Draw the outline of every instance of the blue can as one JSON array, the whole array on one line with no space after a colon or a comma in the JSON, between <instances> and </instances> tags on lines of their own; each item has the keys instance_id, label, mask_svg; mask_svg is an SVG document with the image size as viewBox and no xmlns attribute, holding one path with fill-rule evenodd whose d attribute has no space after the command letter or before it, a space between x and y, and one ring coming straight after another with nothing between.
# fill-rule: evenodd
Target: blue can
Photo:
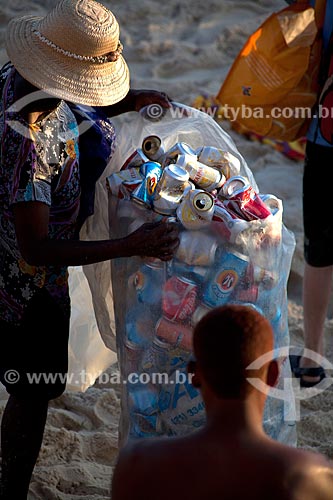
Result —
<instances>
[{"instance_id":1,"label":"blue can","mask_svg":"<svg viewBox=\"0 0 333 500\"><path fill-rule=\"evenodd\" d=\"M131 194L131 199L136 202L148 208L151 208L153 204L153 199L156 187L161 176L163 171L161 165L158 163L153 161L149 161L144 163L140 166L140 172L143 177L143 181Z\"/></svg>"},{"instance_id":2,"label":"blue can","mask_svg":"<svg viewBox=\"0 0 333 500\"><path fill-rule=\"evenodd\" d=\"M165 282L165 268L163 263L161 261L161 264L153 263L144 264L135 274L134 279L134 284L137 294L138 302L151 305L158 305L161 303L162 295L162 289Z\"/></svg>"},{"instance_id":3,"label":"blue can","mask_svg":"<svg viewBox=\"0 0 333 500\"><path fill-rule=\"evenodd\" d=\"M249 258L246 256L237 252L225 251L217 261L217 265L210 271L207 282L204 288L203 295L203 301L212 307L225 304L229 301L230 297L235 289L237 285L244 275L249 264Z\"/></svg>"}]
</instances>

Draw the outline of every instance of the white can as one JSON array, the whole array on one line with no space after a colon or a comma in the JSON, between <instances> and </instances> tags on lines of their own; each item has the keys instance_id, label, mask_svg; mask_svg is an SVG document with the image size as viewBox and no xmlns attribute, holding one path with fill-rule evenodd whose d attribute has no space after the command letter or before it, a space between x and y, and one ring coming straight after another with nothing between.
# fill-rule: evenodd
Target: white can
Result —
<instances>
[{"instance_id":1,"label":"white can","mask_svg":"<svg viewBox=\"0 0 333 500\"><path fill-rule=\"evenodd\" d=\"M127 168L129 169L122 170L118 172L114 172L114 173L107 177L106 182L107 182L107 186L110 191L114 196L119 197L119 193L122 184L125 183L131 184L132 182L134 186L142 182L143 178L140 172L139 168Z\"/></svg>"},{"instance_id":2,"label":"white can","mask_svg":"<svg viewBox=\"0 0 333 500\"><path fill-rule=\"evenodd\" d=\"M228 179L229 177L239 175L241 165L239 159L234 155L228 151L223 150L212 146L204 146L199 148L195 151L200 162L212 167L218 168L224 175Z\"/></svg>"},{"instance_id":3,"label":"white can","mask_svg":"<svg viewBox=\"0 0 333 500\"><path fill-rule=\"evenodd\" d=\"M196 156L192 155L184 154L186 155L179 155L177 159L177 164L183 168L188 172L191 179L197 186L208 191L211 191L220 187L226 182L226 179L222 172L215 168L206 165L196 160Z\"/></svg>"},{"instance_id":4,"label":"white can","mask_svg":"<svg viewBox=\"0 0 333 500\"><path fill-rule=\"evenodd\" d=\"M164 154L160 159L160 160L162 167L164 167L172 163L176 163L177 157L180 155L184 154L188 154L196 156L194 149L186 143L182 142L178 142L180 143L177 143L172 147L164 153Z\"/></svg>"},{"instance_id":5,"label":"white can","mask_svg":"<svg viewBox=\"0 0 333 500\"><path fill-rule=\"evenodd\" d=\"M211 223L214 211L214 199L212 195L200 189L190 190L186 195L183 196L180 204L177 209L177 216L179 220L186 229L195 229L207 226Z\"/></svg>"},{"instance_id":6,"label":"white can","mask_svg":"<svg viewBox=\"0 0 333 500\"><path fill-rule=\"evenodd\" d=\"M189 185L189 174L184 169L174 164L165 167L156 188L153 203L153 207L156 212L166 215L171 215L175 212L185 191L190 188Z\"/></svg>"}]
</instances>

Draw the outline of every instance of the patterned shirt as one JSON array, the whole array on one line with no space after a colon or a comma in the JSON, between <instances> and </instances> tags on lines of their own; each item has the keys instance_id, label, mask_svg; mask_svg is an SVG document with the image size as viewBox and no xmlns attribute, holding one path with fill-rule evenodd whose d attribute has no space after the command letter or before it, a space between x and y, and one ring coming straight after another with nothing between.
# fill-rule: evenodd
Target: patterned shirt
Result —
<instances>
[{"instance_id":1,"label":"patterned shirt","mask_svg":"<svg viewBox=\"0 0 333 500\"><path fill-rule=\"evenodd\" d=\"M50 212L48 235L50 239L65 240L77 238L78 232L77 220L80 212L81 186L81 172L79 166L79 128L74 112L65 101L61 101L55 110L32 125L28 125L14 106L14 83L15 69L8 63L0 72L0 129L0 303L0 319L18 325L27 305L37 291L44 287L62 308L65 314L69 315L70 308L67 266L30 266L21 256L16 239L13 215L13 205L20 202L39 201L48 205ZM114 141L114 129L108 121L100 120L104 125L104 132L96 120L91 128L96 135L96 122L105 147L102 168L100 165L98 174L104 169L112 151L111 145ZM90 192L94 190L94 182L85 187L85 199L94 199ZM85 134L85 149L90 151L88 130ZM89 208L83 210L85 217L93 211ZM82 177L90 179L85 171ZM94 168L93 164L89 161L90 168Z\"/></svg>"}]
</instances>

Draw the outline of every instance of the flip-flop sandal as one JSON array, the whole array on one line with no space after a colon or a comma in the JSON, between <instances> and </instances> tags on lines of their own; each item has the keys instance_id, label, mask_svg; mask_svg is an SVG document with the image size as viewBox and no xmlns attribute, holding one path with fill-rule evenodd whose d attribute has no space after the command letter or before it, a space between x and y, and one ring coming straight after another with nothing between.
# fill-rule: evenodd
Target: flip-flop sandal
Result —
<instances>
[{"instance_id":1,"label":"flip-flop sandal","mask_svg":"<svg viewBox=\"0 0 333 500\"><path fill-rule=\"evenodd\" d=\"M305 388L313 387L322 381L326 376L324 368L320 366L316 367L311 367L303 368L299 366L300 360L302 356L300 355L289 355L289 358L292 372L296 378L300 378L300 386ZM303 376L314 377L319 377L319 380L313 381L307 381L303 379Z\"/></svg>"}]
</instances>

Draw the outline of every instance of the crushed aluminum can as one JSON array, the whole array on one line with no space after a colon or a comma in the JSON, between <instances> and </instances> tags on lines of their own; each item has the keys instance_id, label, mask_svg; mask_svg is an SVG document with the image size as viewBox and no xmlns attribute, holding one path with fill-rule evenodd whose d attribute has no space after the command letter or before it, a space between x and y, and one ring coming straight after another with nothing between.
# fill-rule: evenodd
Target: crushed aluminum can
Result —
<instances>
[{"instance_id":1,"label":"crushed aluminum can","mask_svg":"<svg viewBox=\"0 0 333 500\"><path fill-rule=\"evenodd\" d=\"M210 225L214 211L214 199L212 195L200 189L195 189L190 191L182 198L181 202L176 211L178 219L186 229L197 229Z\"/></svg>"},{"instance_id":2,"label":"crushed aluminum can","mask_svg":"<svg viewBox=\"0 0 333 500\"><path fill-rule=\"evenodd\" d=\"M150 161L149 161L141 165L140 172L143 177L142 184L135 189L131 194L131 199L136 202L148 208L152 208L153 199L155 190L159 180L162 174L162 169L159 163Z\"/></svg>"},{"instance_id":3,"label":"crushed aluminum can","mask_svg":"<svg viewBox=\"0 0 333 500\"><path fill-rule=\"evenodd\" d=\"M210 311L212 310L212 307L202 302L198 305L191 318L191 323L193 327Z\"/></svg>"},{"instance_id":4,"label":"crushed aluminum can","mask_svg":"<svg viewBox=\"0 0 333 500\"><path fill-rule=\"evenodd\" d=\"M279 276L277 272L276 271L272 271L262 268L258 266L253 266L253 281L259 286L266 290L271 290L277 286L279 280Z\"/></svg>"},{"instance_id":5,"label":"crushed aluminum can","mask_svg":"<svg viewBox=\"0 0 333 500\"><path fill-rule=\"evenodd\" d=\"M162 167L164 167L172 163L176 163L177 161L177 157L184 154L195 155L195 152L193 148L184 142L179 142L175 144L175 145L165 152L159 160L160 160Z\"/></svg>"},{"instance_id":6,"label":"crushed aluminum can","mask_svg":"<svg viewBox=\"0 0 333 500\"><path fill-rule=\"evenodd\" d=\"M192 328L188 325L186 325L171 321L164 317L159 319L156 325L156 334L159 339L163 341L168 343L169 345L176 346L187 351L192 351Z\"/></svg>"},{"instance_id":7,"label":"crushed aluminum can","mask_svg":"<svg viewBox=\"0 0 333 500\"><path fill-rule=\"evenodd\" d=\"M221 189L223 196L225 197L224 204L238 214L242 218L248 220L265 219L271 215L271 212L250 184L246 177L240 176L236 176L228 179Z\"/></svg>"},{"instance_id":8,"label":"crushed aluminum can","mask_svg":"<svg viewBox=\"0 0 333 500\"><path fill-rule=\"evenodd\" d=\"M184 321L191 316L195 309L198 295L198 285L192 280L187 279L187 278L174 275L166 281L163 288L162 297L162 310L165 317L171 321L176 322L180 322Z\"/></svg>"},{"instance_id":9,"label":"crushed aluminum can","mask_svg":"<svg viewBox=\"0 0 333 500\"><path fill-rule=\"evenodd\" d=\"M265 204L271 212L273 216L274 216L280 212L282 212L282 201L275 196L271 194L263 194L259 195L261 199Z\"/></svg>"},{"instance_id":10,"label":"crushed aluminum can","mask_svg":"<svg viewBox=\"0 0 333 500\"><path fill-rule=\"evenodd\" d=\"M235 251L225 251L222 255L219 261L219 265L214 267L211 271L210 275L203 292L203 301L213 307L227 303L239 282L241 281L245 274L249 263L249 258L246 256Z\"/></svg>"},{"instance_id":11,"label":"crushed aluminum can","mask_svg":"<svg viewBox=\"0 0 333 500\"><path fill-rule=\"evenodd\" d=\"M143 178L140 172L139 168L129 168L123 171L115 172L107 177L106 181L107 183L107 187L113 196L125 199L130 199L130 194L135 188L141 184Z\"/></svg>"},{"instance_id":12,"label":"crushed aluminum can","mask_svg":"<svg viewBox=\"0 0 333 500\"><path fill-rule=\"evenodd\" d=\"M248 222L243 219L241 219L230 209L223 204L220 200L216 199L214 202L214 212L212 220L214 229L227 241L231 243L238 243L240 233L248 229Z\"/></svg>"},{"instance_id":13,"label":"crushed aluminum can","mask_svg":"<svg viewBox=\"0 0 333 500\"><path fill-rule=\"evenodd\" d=\"M144 153L141 148L139 148L134 151L127 159L122 166L120 170L122 171L123 170L136 167L140 167L143 163L145 163L150 160L149 159Z\"/></svg>"},{"instance_id":14,"label":"crushed aluminum can","mask_svg":"<svg viewBox=\"0 0 333 500\"><path fill-rule=\"evenodd\" d=\"M153 200L153 207L156 212L166 215L170 215L175 213L181 199L190 186L189 183L189 174L183 169L175 165L170 165L165 167L156 188Z\"/></svg>"},{"instance_id":15,"label":"crushed aluminum can","mask_svg":"<svg viewBox=\"0 0 333 500\"><path fill-rule=\"evenodd\" d=\"M177 159L177 164L183 168L188 172L191 179L198 187L207 191L212 191L221 187L226 181L226 179L222 172L215 168L211 167L199 162L196 157L197 156L185 154L183 155L179 155Z\"/></svg>"},{"instance_id":16,"label":"crushed aluminum can","mask_svg":"<svg viewBox=\"0 0 333 500\"><path fill-rule=\"evenodd\" d=\"M159 159L165 152L164 148L163 148L161 139L157 136L155 135L152 135L145 137L142 143L142 150L145 155L150 159L148 160L156 161L160 160Z\"/></svg>"},{"instance_id":17,"label":"crushed aluminum can","mask_svg":"<svg viewBox=\"0 0 333 500\"><path fill-rule=\"evenodd\" d=\"M210 266L215 260L218 244L214 236L205 233L201 231L196 231L186 230L180 232L179 236L180 242L177 250L175 254L175 258L191 266Z\"/></svg>"},{"instance_id":18,"label":"crushed aluminum can","mask_svg":"<svg viewBox=\"0 0 333 500\"><path fill-rule=\"evenodd\" d=\"M239 159L234 155L228 151L223 150L215 147L209 146L202 146L195 151L197 155L199 161L204 164L209 166L214 167L221 171L228 180L230 177L239 175L240 171L241 164Z\"/></svg>"},{"instance_id":19,"label":"crushed aluminum can","mask_svg":"<svg viewBox=\"0 0 333 500\"><path fill-rule=\"evenodd\" d=\"M168 373L170 368L171 356L171 350L172 348L170 344L164 340L160 339L156 336L156 326L155 324L154 332L155 336L153 341L145 352L143 356L142 368L145 372L149 373L151 372Z\"/></svg>"}]
</instances>

